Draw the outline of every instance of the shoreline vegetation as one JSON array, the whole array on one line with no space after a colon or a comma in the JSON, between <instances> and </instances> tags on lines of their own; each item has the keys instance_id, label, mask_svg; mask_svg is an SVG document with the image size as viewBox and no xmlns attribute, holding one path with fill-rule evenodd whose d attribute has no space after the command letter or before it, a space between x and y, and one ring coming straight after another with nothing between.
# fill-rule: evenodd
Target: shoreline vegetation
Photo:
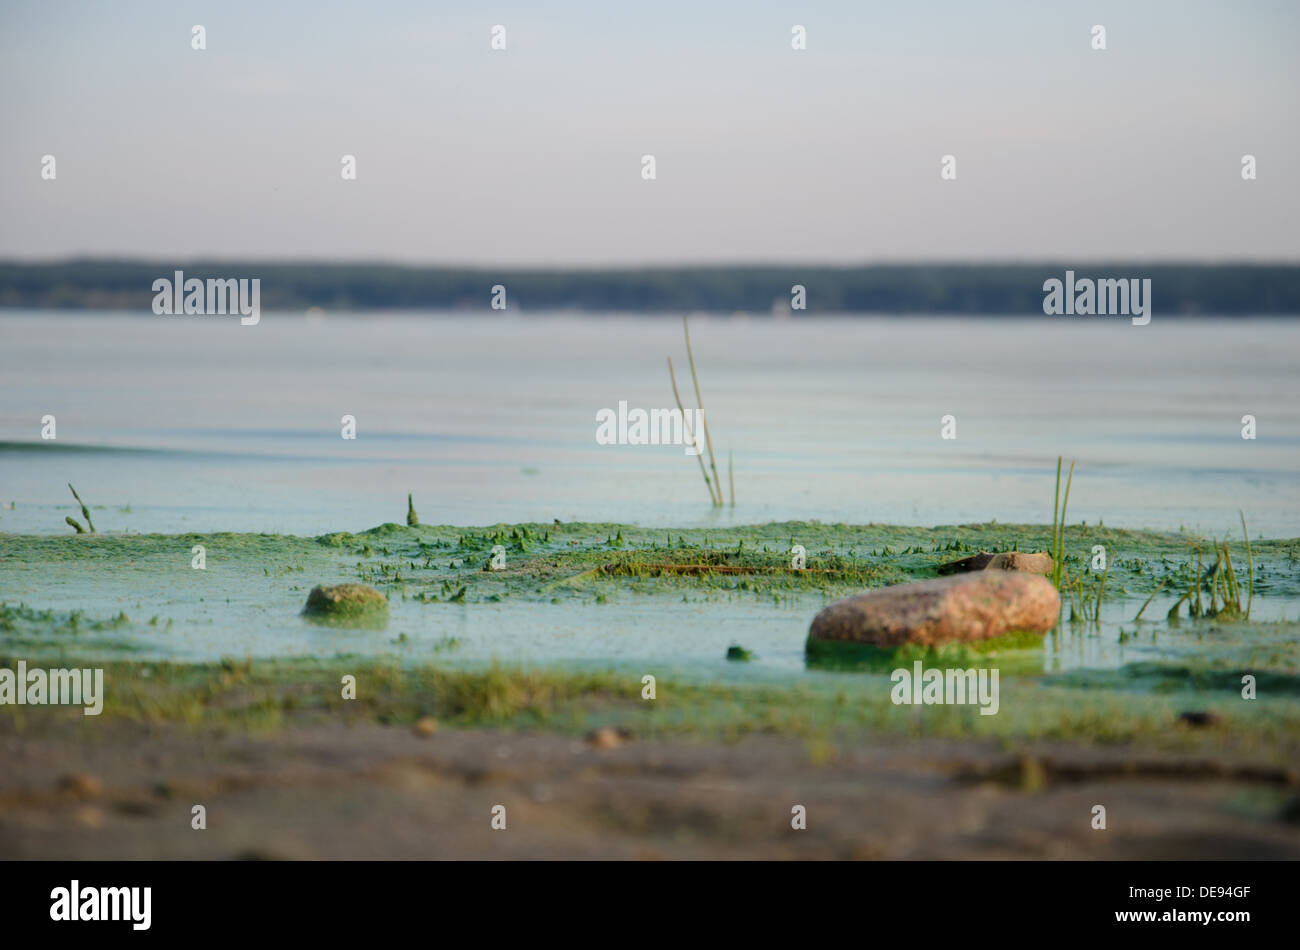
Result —
<instances>
[{"instance_id":1,"label":"shoreline vegetation","mask_svg":"<svg viewBox=\"0 0 1300 950\"><path fill-rule=\"evenodd\" d=\"M73 567L80 562L159 563L165 557L188 569L193 545L221 552L222 563L269 576L333 566L341 580L376 585L392 596L428 603L469 601L512 596L555 604L559 597L588 597L604 583L653 594L681 590L742 592L762 598L806 591L832 595L942 576L975 555L1019 555L1051 551L1052 580L1063 594L1063 619L1072 623L1096 622L1102 602L1139 598L1133 624L1160 592L1177 605L1162 622L1186 618L1249 619L1249 603L1267 597L1300 598L1300 539L1249 538L1244 516L1239 534L1211 538L1183 531L1133 530L1083 522L1067 525L1063 509L1050 525L983 523L922 527L794 521L684 528L659 528L617 523L539 522L471 527L419 524L408 496L408 524L388 523L360 532L333 532L317 536L217 532L173 534L137 534L116 524L96 533L22 535L0 531L0 572L39 565ZM1086 586L1086 609L1069 595ZM114 520L130 520L124 508Z\"/></svg>"},{"instance_id":2,"label":"shoreline vegetation","mask_svg":"<svg viewBox=\"0 0 1300 950\"><path fill-rule=\"evenodd\" d=\"M872 736L905 739L993 739L1006 748L1018 742L1066 742L1250 762L1259 770L1239 777L1300 790L1300 677L1264 676L1275 702L1243 708L1232 672L1211 675L1182 664L1137 664L1117 671L1019 675L1004 680L1000 713L985 718L974 705L893 705L888 675L844 677L833 683L706 683L666 677L657 681L654 701L646 701L639 677L620 671L569 671L492 663L481 669L449 669L434 663L401 664L390 659L341 656L324 659L230 659L197 663L87 659L67 654L58 661L67 668L103 667L106 687L102 715L88 719L78 707L4 706L1 717L17 735L47 724L84 725L92 734L99 723L117 720L143 725L175 725L199 733L235 731L256 734L329 723L414 728L431 717L441 729L493 729L585 738L598 728L612 727L630 739L732 743L756 734L838 745ZM356 698L346 697L338 684L348 675L356 679ZM17 661L8 651L0 650L0 667Z\"/></svg>"},{"instance_id":3,"label":"shoreline vegetation","mask_svg":"<svg viewBox=\"0 0 1300 950\"><path fill-rule=\"evenodd\" d=\"M393 644L410 643L400 626L439 627L446 611L509 603L539 611L596 608L582 622L600 627L600 610L618 612L621 604L734 604L806 613L809 623L820 607L851 594L946 576L958 564L1056 547L1056 567L1087 595L1088 610L1063 597L1057 628L1086 637L1102 634L1102 605L1107 606L1106 635L1122 643L1178 631L1193 638L1171 659L1217 682L1238 668L1275 678L1283 692L1300 694L1300 644L1284 644L1298 623L1251 623L1241 595L1290 605L1300 601L1300 539L1214 540L1172 532L1135 531L1082 524L1066 526L1063 511L1052 525L978 524L929 528L787 522L733 527L654 529L625 525L552 522L472 528L388 523L360 533L339 532L313 537L260 534L140 534L0 535L0 578L10 575L10 589L26 590L31 604L0 597L0 651L71 654L90 648L111 659L133 655L132 630L162 645L174 624L191 622L183 599L172 606L97 617L95 609L60 594L53 609L41 590L62 590L94 564L99 602L134 602L141 572L182 571L186 582L198 578L190 556L201 548L220 568L193 596L229 600L255 583L268 588L257 616L268 637L294 623L309 589L363 592L385 610L357 629L387 628L389 603L403 605ZM808 670L880 673L918 659L950 666L1003 664L1010 675L1042 673L1042 636L1022 637L1013 632L985 643L867 650L839 660L809 643L805 659ZM398 650L393 655L418 663L421 654ZM1160 610L1147 610L1157 594L1164 594ZM1108 552L1104 570L1096 559L1101 550Z\"/></svg>"},{"instance_id":4,"label":"shoreline vegetation","mask_svg":"<svg viewBox=\"0 0 1300 950\"><path fill-rule=\"evenodd\" d=\"M197 279L260 278L263 309L350 311L421 310L490 311L493 285L508 287L511 311L565 310L599 312L789 314L795 285L806 288L806 314L865 314L1043 316L1044 281L1071 268L1086 276L1138 275L1151 280L1158 316L1294 316L1300 313L1300 263L1203 263L1083 262L925 264L910 263L839 266L790 264L630 267L599 269L467 268L368 263L213 260L160 261L80 258L55 261L0 261L0 308L100 309L151 312L153 281L180 268Z\"/></svg>"},{"instance_id":5,"label":"shoreline vegetation","mask_svg":"<svg viewBox=\"0 0 1300 950\"><path fill-rule=\"evenodd\" d=\"M656 857L923 857L1298 858L1300 845L1300 622L1248 622L1236 614L1187 616L1180 629L1192 639L1180 654L1108 668L1044 672L1034 642L1009 643L1007 654L941 652L915 660L1003 667L999 712L985 717L975 705L894 705L889 674L880 663L781 679L711 679L663 669L647 701L640 667L578 668L490 661L467 667L393 646L381 654L173 661L131 656L132 629L171 634L168 616L86 616L67 585L88 567L133 603L132 579L190 569L191 547L203 543L230 593L258 583L283 595L251 595L281 625L299 624L306 585L345 582L371 585L431 624L510 599L536 610L613 610L633 597L670 607L689 597L688 614L707 624L707 605L749 598L813 617L819 605L849 592L940 575L939 567L982 550L1043 551L1061 538L1068 575L1105 583L1105 599L1121 598L1130 636L1162 637L1174 625L1161 609L1140 626L1131 617L1151 591L1182 592L1193 580L1254 591L1256 600L1297 597L1300 540L1251 539L1250 554L1209 571L1203 554L1223 547L1189 535L1065 524L1062 511L1056 524L908 527L804 522L678 530L564 523L465 527L395 524L310 538L255 534L155 535L120 534L0 535L0 578L39 588L34 606L0 603L0 667L44 655L63 667L105 669L102 716L63 706L0 706L0 744L13 753L0 781L0 850L15 857ZM491 838L489 807L504 801L519 835ZM808 806L808 838L788 837L790 801ZM1105 802L1115 830L1100 835L1089 824L1095 802ZM209 832L188 831L193 802L207 807ZM1061 629L1100 629L1065 606ZM1106 572L1090 570L1095 543L1111 552ZM791 542L806 547L806 569L791 569ZM1256 676L1258 699L1243 699L1241 677ZM504 570L490 566L499 549L507 552ZM911 666L906 650L885 661Z\"/></svg>"},{"instance_id":6,"label":"shoreline vegetation","mask_svg":"<svg viewBox=\"0 0 1300 950\"><path fill-rule=\"evenodd\" d=\"M189 547L200 543L261 572L279 573L326 556L350 565L351 580L384 586L401 596L437 602L428 587L454 580L486 593L552 594L590 590L604 579L619 579L629 584L686 585L751 592L818 591L830 594L941 576L950 563L972 555L1054 551L1053 569L1062 571L1061 585L1083 579L1091 585L1090 600L1141 597L1162 591L1173 600L1194 601L1199 580L1204 599L1186 616L1215 616L1227 602L1235 615L1244 595L1299 597L1300 539L1229 536L1212 538L1185 531L1138 530L1081 522L1066 526L1063 519L1052 525L985 523L923 527L793 521L683 528L647 527L622 523L548 522L467 526L386 523L360 532L333 532L317 536L218 532L174 534L136 533L117 524L95 534L0 534L0 572L18 564L104 559L126 563L184 552L184 567L190 567ZM494 548L503 550L506 569L490 570ZM1096 610L1076 611L1073 620L1094 620ZM1105 567L1097 561L1098 546L1105 550ZM804 549L793 566L795 547Z\"/></svg>"}]
</instances>

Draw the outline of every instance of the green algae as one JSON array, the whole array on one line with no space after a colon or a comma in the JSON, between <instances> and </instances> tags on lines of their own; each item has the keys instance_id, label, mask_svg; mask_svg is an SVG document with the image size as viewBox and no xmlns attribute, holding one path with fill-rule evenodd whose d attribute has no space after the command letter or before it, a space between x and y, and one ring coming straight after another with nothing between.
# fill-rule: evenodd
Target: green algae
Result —
<instances>
[{"instance_id":1,"label":"green algae","mask_svg":"<svg viewBox=\"0 0 1300 950\"><path fill-rule=\"evenodd\" d=\"M836 590L872 587L937 576L937 568L956 554L1043 550L1054 542L1050 526L988 524L915 528L881 525L826 525L816 522L784 522L759 525L701 529L647 529L612 523L524 524L471 529L455 527L383 525L357 535L340 532L319 537L318 543L380 560L362 568L378 578L395 576L394 561L405 560L440 570L478 569L495 544L507 549L507 569L487 581L509 585L522 575L535 575L550 581L581 586L608 580L661 580L665 586L752 590ZM1206 539L1179 533L1134 531L1076 524L1068 527L1063 564L1074 578L1090 579L1093 545L1107 548L1109 577L1104 591L1114 597L1152 593L1164 581L1172 589L1184 589L1196 562L1190 546ZM1295 569L1300 557L1300 539L1252 542L1252 553L1262 556L1242 581L1261 590L1300 596L1300 580ZM701 569L709 565L729 569L753 569L744 585ZM789 550L797 543L807 548L807 571L791 569ZM1092 599L1100 592L1099 575ZM553 576L567 568L568 577Z\"/></svg>"},{"instance_id":2,"label":"green algae","mask_svg":"<svg viewBox=\"0 0 1300 950\"><path fill-rule=\"evenodd\" d=\"M125 611L119 611L116 615L99 618L88 617L83 610L39 610L26 605L0 602L0 646L9 650L24 649L28 656L58 656L84 649L91 644L97 649L117 654L131 654L140 650L140 645L131 639L132 623Z\"/></svg>"},{"instance_id":3,"label":"green algae","mask_svg":"<svg viewBox=\"0 0 1300 950\"><path fill-rule=\"evenodd\" d=\"M5 535L0 570L12 560L56 562L109 560L144 562L186 557L192 544L204 543L213 561L258 562L264 571L303 571L335 564L330 552L354 556L354 579L382 584L442 582L452 576L467 584L470 603L478 587L486 594L525 591L538 580L555 588L547 600L570 589L617 586L650 592L666 589L744 591L753 593L856 590L936 576L938 567L956 553L1042 549L1052 538L1042 526L972 525L923 529L877 525L853 526L790 522L722 529L657 530L610 524L503 525L477 529L386 524L357 535L340 531L314 539L269 535L98 535L71 546L67 539ZM1101 543L1110 553L1108 595L1150 594L1164 582L1173 590L1182 589L1194 568L1187 537L1168 533L1136 532L1081 526L1070 528L1071 548L1065 561L1078 563L1074 576L1087 576L1091 546ZM1296 567L1300 541L1255 541L1252 576L1245 579L1261 595L1300 596ZM478 570L497 543L506 548L506 570L493 573ZM788 552L795 543L807 548L807 570L791 569Z\"/></svg>"},{"instance_id":4,"label":"green algae","mask_svg":"<svg viewBox=\"0 0 1300 950\"><path fill-rule=\"evenodd\" d=\"M808 622L827 602L862 590L936 576L939 565L975 551L1034 551L1051 545L1052 526L987 524L923 528L793 522L684 529L650 529L623 524L550 522L472 527L385 524L360 533L334 532L311 538L267 534L22 536L0 534L0 590L37 608L72 606L105 619L120 612L166 618L168 628L131 623L116 634L118 641L145 640L161 653L205 660L231 650L282 656L284 638L297 639L292 651L314 653L334 642L295 633L294 620L311 585L356 582L371 584L389 597L396 628L411 634L403 654L432 653L437 640L454 634L464 643L457 660L480 664L530 646L529 662L568 664L588 655L681 656L708 676L719 675L698 657L722 658L728 640L745 642L762 654L745 675L771 671L875 670L899 662L895 656L869 656L838 665L803 651ZM1198 570L1190 535L1070 525L1066 533L1066 560L1074 577L1106 583L1102 618L1063 616L1058 632L1075 645L1101 636L1112 645L1109 665L1170 652L1201 665L1234 644L1240 662L1290 662L1285 643L1256 625L1230 626L1201 617L1172 632L1162 613ZM1300 540L1254 540L1238 583L1241 589L1255 588L1255 611L1262 617L1300 614ZM1058 644L1056 633L1046 646L1001 644L997 662L1009 671L1038 672ZM24 642L62 635L64 619L26 622ZM1109 574L1089 571L1093 545L1106 546ZM1164 590L1164 600L1139 624L1134 620L1146 596ZM481 570L497 544L507 552L504 570ZM205 546L207 569L191 570L191 549ZM363 652L389 649L388 639L356 642ZM805 570L791 567L791 548L806 549ZM713 631L725 639L696 651L691 645ZM766 640L750 632L754 624L767 624ZM0 628L0 648L13 639ZM624 636L640 653L617 643ZM1073 665L1092 663L1082 652Z\"/></svg>"},{"instance_id":5,"label":"green algae","mask_svg":"<svg viewBox=\"0 0 1300 950\"><path fill-rule=\"evenodd\" d=\"M996 666L1003 675L1038 673L1042 669L1041 650L1045 634L1030 632L1013 632L978 642L945 644L934 646L908 644L895 647L879 647L867 644L809 638L805 647L810 668L842 672L868 672L887 673L901 667L910 669L918 660L926 667L967 668Z\"/></svg>"},{"instance_id":6,"label":"green algae","mask_svg":"<svg viewBox=\"0 0 1300 950\"><path fill-rule=\"evenodd\" d=\"M1242 667L1235 669L1214 669L1187 663L1151 662L1130 664L1116 670L1077 670L1059 674L1053 681L1060 684L1083 688L1168 694L1175 693L1220 693L1241 694L1245 677L1252 677L1258 696L1300 698L1300 673L1282 672L1254 667Z\"/></svg>"},{"instance_id":7,"label":"green algae","mask_svg":"<svg viewBox=\"0 0 1300 950\"><path fill-rule=\"evenodd\" d=\"M536 730L579 736L596 724L626 728L642 739L736 739L755 734L794 736L816 743L850 744L859 737L995 739L1009 748L1033 741L1079 741L1212 757L1252 759L1292 769L1300 757L1300 699L1290 694L1247 702L1225 690L1197 690L1115 692L1053 676L1003 679L998 714L982 717L976 707L895 705L888 676L834 676L799 684L708 684L661 677L654 701L643 700L641 678L628 672L531 670L497 665L481 670L453 670L430 664L404 665L355 657L324 660L257 661L229 659L214 663L106 662L103 718L147 723L179 723L198 730L270 730L328 722L373 722L406 728L428 715L449 727ZM1214 727L1198 730L1178 728L1179 717L1190 708L1208 713ZM0 715L19 719L59 715L52 707L25 708L0 706ZM344 699L340 685L346 675L356 678L356 699ZM0 654L0 665L12 666L17 658ZM69 656L66 666L89 665Z\"/></svg>"},{"instance_id":8,"label":"green algae","mask_svg":"<svg viewBox=\"0 0 1300 950\"><path fill-rule=\"evenodd\" d=\"M114 616L97 620L87 619L83 610L57 611L50 609L38 610L20 603L15 605L0 602L0 633L43 632L54 635L65 634L74 635L82 633L117 630L130 624L130 619L123 610Z\"/></svg>"}]
</instances>

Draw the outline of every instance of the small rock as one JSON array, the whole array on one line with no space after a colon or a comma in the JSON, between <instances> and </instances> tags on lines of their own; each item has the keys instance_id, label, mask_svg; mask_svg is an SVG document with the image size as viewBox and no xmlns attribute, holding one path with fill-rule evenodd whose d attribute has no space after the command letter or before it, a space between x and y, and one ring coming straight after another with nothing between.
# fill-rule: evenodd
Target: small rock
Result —
<instances>
[{"instance_id":1,"label":"small rock","mask_svg":"<svg viewBox=\"0 0 1300 950\"><path fill-rule=\"evenodd\" d=\"M437 733L439 725L436 719L429 717L423 717L414 724L413 728L413 732L418 736L424 737L431 736Z\"/></svg>"},{"instance_id":2,"label":"small rock","mask_svg":"<svg viewBox=\"0 0 1300 950\"><path fill-rule=\"evenodd\" d=\"M1051 556L1045 552L1022 553L1018 552L1007 552L999 553L981 552L969 557L940 565L936 570L942 575L983 570L1011 570L1042 574L1051 573L1053 562Z\"/></svg>"},{"instance_id":3,"label":"small rock","mask_svg":"<svg viewBox=\"0 0 1300 950\"><path fill-rule=\"evenodd\" d=\"M105 815L102 809L94 805L82 805L74 812L74 819L77 824L85 828L94 829L102 827L105 822Z\"/></svg>"},{"instance_id":4,"label":"small rock","mask_svg":"<svg viewBox=\"0 0 1300 950\"><path fill-rule=\"evenodd\" d=\"M633 737L629 730L610 726L603 726L587 734L586 739L588 743L598 748L616 748Z\"/></svg>"},{"instance_id":5,"label":"small rock","mask_svg":"<svg viewBox=\"0 0 1300 950\"><path fill-rule=\"evenodd\" d=\"M881 647L895 647L910 643L930 646L950 642L977 642L1013 633L1046 633L1059 619L1060 596L1050 581L1041 576L1018 571L981 571L881 588L832 603L816 616L810 628L809 640L853 643Z\"/></svg>"},{"instance_id":6,"label":"small rock","mask_svg":"<svg viewBox=\"0 0 1300 950\"><path fill-rule=\"evenodd\" d=\"M313 618L326 620L363 621L386 620L389 608L387 599L375 588L362 584L341 584L337 585L319 585L313 588L309 594L303 614Z\"/></svg>"},{"instance_id":7,"label":"small rock","mask_svg":"<svg viewBox=\"0 0 1300 950\"><path fill-rule=\"evenodd\" d=\"M101 780L95 776L87 773L68 773L61 778L59 784L60 788L80 798L89 799L97 797L102 793L103 787Z\"/></svg>"}]
</instances>

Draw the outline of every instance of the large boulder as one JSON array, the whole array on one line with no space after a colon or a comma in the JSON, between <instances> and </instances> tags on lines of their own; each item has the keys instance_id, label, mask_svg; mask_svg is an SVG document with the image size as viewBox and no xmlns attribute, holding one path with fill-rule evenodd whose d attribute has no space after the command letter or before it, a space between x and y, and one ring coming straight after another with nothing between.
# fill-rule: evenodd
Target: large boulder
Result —
<instances>
[{"instance_id":1,"label":"large boulder","mask_svg":"<svg viewBox=\"0 0 1300 950\"><path fill-rule=\"evenodd\" d=\"M868 592L832 603L818 614L810 627L809 640L890 648L911 644L934 646L947 643L974 643L1014 633L1046 633L1058 622L1061 598L1051 582L1038 574L996 570L962 574L893 586Z\"/></svg>"}]
</instances>

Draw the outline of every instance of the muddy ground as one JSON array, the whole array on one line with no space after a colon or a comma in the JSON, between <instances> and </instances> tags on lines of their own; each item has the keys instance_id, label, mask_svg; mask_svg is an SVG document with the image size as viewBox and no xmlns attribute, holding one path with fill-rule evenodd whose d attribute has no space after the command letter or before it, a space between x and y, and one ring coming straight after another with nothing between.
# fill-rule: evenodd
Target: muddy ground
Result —
<instances>
[{"instance_id":1,"label":"muddy ground","mask_svg":"<svg viewBox=\"0 0 1300 950\"><path fill-rule=\"evenodd\" d=\"M755 735L733 742L627 739L612 749L578 736L444 728L425 736L408 726L316 724L259 734L198 735L183 726L112 722L90 733L42 713L18 732L9 718L0 721L0 854L7 858L402 859L745 859L1049 858L1054 859L1300 859L1296 774L1243 762L1044 742L1008 753L995 741L877 738L821 751L793 737ZM191 828L195 804L206 807L206 830ZM791 828L794 805L806 808L806 830ZM505 805L506 829L491 827L495 805ZM1096 805L1106 808L1106 829L1092 828Z\"/></svg>"}]
</instances>

